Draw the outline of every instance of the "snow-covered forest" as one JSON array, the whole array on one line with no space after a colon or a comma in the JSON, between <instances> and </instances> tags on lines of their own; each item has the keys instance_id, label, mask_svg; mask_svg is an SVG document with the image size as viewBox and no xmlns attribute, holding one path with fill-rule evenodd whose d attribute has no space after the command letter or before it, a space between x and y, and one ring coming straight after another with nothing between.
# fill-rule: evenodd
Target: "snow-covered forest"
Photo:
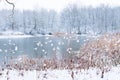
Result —
<instances>
[{"instance_id":1,"label":"snow-covered forest","mask_svg":"<svg viewBox=\"0 0 120 80\"><path fill-rule=\"evenodd\" d=\"M116 32L120 30L120 26L119 28L120 22L120 7L111 7L103 5L100 6L95 8L94 7L90 7L82 8L78 7L75 5L70 5L66 7L62 10L62 11L58 13L57 11L53 10L48 10L43 8L32 10L26 10L22 11L16 10L14 11L13 20L11 20L11 17L9 16L11 12L11 10L4 10L4 9L0 11L0 30L1 32L4 31L10 30L24 32L22 33L29 34L42 34L58 32L65 32L72 33L87 34L85 33L92 34L100 34L108 32ZM14 24L12 26L12 22L10 21L13 21Z\"/></svg>"}]
</instances>

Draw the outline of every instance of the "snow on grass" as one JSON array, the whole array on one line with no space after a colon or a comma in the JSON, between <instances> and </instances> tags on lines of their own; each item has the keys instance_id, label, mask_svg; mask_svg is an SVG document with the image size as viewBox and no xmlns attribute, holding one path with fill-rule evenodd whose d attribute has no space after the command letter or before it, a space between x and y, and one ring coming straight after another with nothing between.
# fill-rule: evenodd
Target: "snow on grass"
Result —
<instances>
[{"instance_id":1,"label":"snow on grass","mask_svg":"<svg viewBox=\"0 0 120 80\"><path fill-rule=\"evenodd\" d=\"M91 68L87 70L88 69L84 70L85 69L78 70L74 69L76 70L70 70L66 69L60 70L56 69L52 70L49 69L44 71L28 70L27 71L25 70L9 70L5 69L4 71L0 71L0 80L119 80L120 78L120 64L119 66L113 67L109 70L111 71L105 72L103 79L102 77L101 79L101 73L100 69L95 68Z\"/></svg>"}]
</instances>

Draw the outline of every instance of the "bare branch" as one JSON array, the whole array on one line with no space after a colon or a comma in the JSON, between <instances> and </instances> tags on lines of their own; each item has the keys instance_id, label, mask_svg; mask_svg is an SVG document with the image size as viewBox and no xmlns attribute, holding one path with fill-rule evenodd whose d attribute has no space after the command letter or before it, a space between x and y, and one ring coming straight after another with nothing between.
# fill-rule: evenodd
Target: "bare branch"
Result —
<instances>
[{"instance_id":1,"label":"bare branch","mask_svg":"<svg viewBox=\"0 0 120 80\"><path fill-rule=\"evenodd\" d=\"M12 16L14 15L14 10L15 6L14 3L12 3L7 0L6 1L7 3L13 6L12 11L11 17Z\"/></svg>"},{"instance_id":2,"label":"bare branch","mask_svg":"<svg viewBox=\"0 0 120 80\"><path fill-rule=\"evenodd\" d=\"M12 3L7 0L6 1L7 3L13 6L12 10L12 14L10 14L10 16L12 20L11 21L11 25L13 31L14 29L14 23L13 19L14 11L15 6L14 3Z\"/></svg>"}]
</instances>

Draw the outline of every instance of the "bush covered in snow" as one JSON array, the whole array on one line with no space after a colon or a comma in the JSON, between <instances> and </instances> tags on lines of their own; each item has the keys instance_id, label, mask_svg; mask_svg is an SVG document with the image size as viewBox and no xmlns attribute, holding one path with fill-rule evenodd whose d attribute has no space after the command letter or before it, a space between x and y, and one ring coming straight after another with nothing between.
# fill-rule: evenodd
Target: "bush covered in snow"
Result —
<instances>
[{"instance_id":1,"label":"bush covered in snow","mask_svg":"<svg viewBox=\"0 0 120 80\"><path fill-rule=\"evenodd\" d=\"M120 33L115 33L111 34L106 34L101 36L94 40L92 40L88 42L81 47L79 57L82 59L87 61L86 65L90 67L96 67L103 68L109 66L109 67L113 65L117 65L120 64Z\"/></svg>"},{"instance_id":2,"label":"bush covered in snow","mask_svg":"<svg viewBox=\"0 0 120 80\"><path fill-rule=\"evenodd\" d=\"M80 64L79 66L78 63L81 62L80 59L76 59L73 57L69 59L65 58L61 60L57 60L56 58L49 59L39 58L31 58L26 55L23 55L19 57L11 60L9 62L6 66L8 69L12 69L23 70L40 70L55 69L73 69L78 68L76 69L80 68L79 69L82 67L78 67L82 65Z\"/></svg>"}]
</instances>

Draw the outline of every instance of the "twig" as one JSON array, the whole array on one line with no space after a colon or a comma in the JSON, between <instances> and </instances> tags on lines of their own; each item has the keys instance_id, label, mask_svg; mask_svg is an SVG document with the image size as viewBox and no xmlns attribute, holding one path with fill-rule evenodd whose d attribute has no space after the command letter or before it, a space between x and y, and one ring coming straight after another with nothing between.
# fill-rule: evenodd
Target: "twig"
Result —
<instances>
[{"instance_id":1,"label":"twig","mask_svg":"<svg viewBox=\"0 0 120 80\"><path fill-rule=\"evenodd\" d=\"M7 0L6 1L7 3L13 6L12 10L12 14L9 16L13 16L14 14L14 10L15 6L14 3L12 3Z\"/></svg>"}]
</instances>

